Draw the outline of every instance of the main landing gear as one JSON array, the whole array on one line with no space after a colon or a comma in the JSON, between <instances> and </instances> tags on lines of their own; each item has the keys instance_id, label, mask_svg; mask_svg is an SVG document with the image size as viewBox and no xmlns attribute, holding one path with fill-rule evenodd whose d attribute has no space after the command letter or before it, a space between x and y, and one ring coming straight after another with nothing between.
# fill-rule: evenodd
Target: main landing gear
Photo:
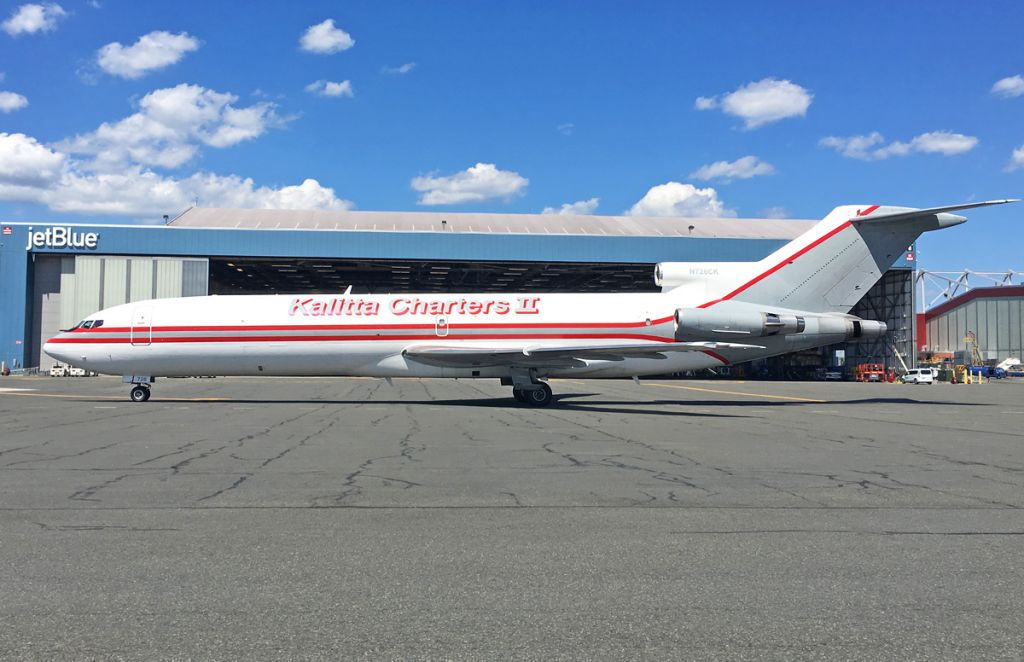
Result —
<instances>
[{"instance_id":1,"label":"main landing gear","mask_svg":"<svg viewBox=\"0 0 1024 662\"><path fill-rule=\"evenodd\" d=\"M122 382L126 384L131 384L132 387L129 393L129 397L132 402L144 402L149 400L151 393L150 389L153 378L149 376L143 376L131 375L122 377Z\"/></svg>"},{"instance_id":2,"label":"main landing gear","mask_svg":"<svg viewBox=\"0 0 1024 662\"><path fill-rule=\"evenodd\" d=\"M553 397L551 387L546 383L540 382L526 387L514 386L512 391L514 399L519 402L536 407L543 407L548 406L551 402Z\"/></svg>"}]
</instances>

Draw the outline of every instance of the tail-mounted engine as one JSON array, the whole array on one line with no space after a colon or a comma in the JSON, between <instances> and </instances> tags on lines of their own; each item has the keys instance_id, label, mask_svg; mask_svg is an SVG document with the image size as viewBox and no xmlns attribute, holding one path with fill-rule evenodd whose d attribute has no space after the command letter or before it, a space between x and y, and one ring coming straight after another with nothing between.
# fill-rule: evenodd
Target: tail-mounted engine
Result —
<instances>
[{"instance_id":1,"label":"tail-mounted engine","mask_svg":"<svg viewBox=\"0 0 1024 662\"><path fill-rule=\"evenodd\" d=\"M836 340L860 338L876 338L885 334L887 329L885 323L843 315L800 314L793 312L779 313L717 306L713 308L680 308L675 312L676 338L681 341L702 340L740 341L744 338L761 338L799 334L810 336L836 336Z\"/></svg>"},{"instance_id":2,"label":"tail-mounted engine","mask_svg":"<svg viewBox=\"0 0 1024 662\"><path fill-rule=\"evenodd\" d=\"M761 337L783 334L802 333L805 328L805 320L802 316L742 310L682 308L676 311L676 337L681 340L715 339L720 340Z\"/></svg>"}]
</instances>

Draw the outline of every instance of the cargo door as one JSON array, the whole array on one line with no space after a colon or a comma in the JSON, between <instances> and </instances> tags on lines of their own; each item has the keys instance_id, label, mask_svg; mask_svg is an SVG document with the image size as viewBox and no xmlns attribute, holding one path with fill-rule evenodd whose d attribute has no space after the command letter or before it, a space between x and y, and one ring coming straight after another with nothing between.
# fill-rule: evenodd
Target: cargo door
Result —
<instances>
[{"instance_id":1,"label":"cargo door","mask_svg":"<svg viewBox=\"0 0 1024 662\"><path fill-rule=\"evenodd\" d=\"M152 340L152 306L141 306L134 309L132 313L132 322L130 330L130 341L132 346L147 346L151 344Z\"/></svg>"}]
</instances>

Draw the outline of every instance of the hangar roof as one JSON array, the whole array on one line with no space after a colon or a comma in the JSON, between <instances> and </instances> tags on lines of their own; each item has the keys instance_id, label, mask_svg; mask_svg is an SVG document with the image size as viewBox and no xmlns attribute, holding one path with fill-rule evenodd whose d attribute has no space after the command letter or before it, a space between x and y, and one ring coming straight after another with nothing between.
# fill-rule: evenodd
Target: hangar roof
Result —
<instances>
[{"instance_id":1,"label":"hangar roof","mask_svg":"<svg viewBox=\"0 0 1024 662\"><path fill-rule=\"evenodd\" d=\"M975 287L925 312L925 316L928 321L962 306L976 299L983 298L1024 298L1024 286L1014 285L1003 285L988 287Z\"/></svg>"},{"instance_id":2,"label":"hangar roof","mask_svg":"<svg viewBox=\"0 0 1024 662\"><path fill-rule=\"evenodd\" d=\"M497 214L475 213L251 209L192 207L167 224L181 227L252 229L368 231L399 232L441 232L503 234L540 234L610 236L719 237L790 240L808 229L818 221L766 219L605 216L571 216L546 214Z\"/></svg>"}]
</instances>

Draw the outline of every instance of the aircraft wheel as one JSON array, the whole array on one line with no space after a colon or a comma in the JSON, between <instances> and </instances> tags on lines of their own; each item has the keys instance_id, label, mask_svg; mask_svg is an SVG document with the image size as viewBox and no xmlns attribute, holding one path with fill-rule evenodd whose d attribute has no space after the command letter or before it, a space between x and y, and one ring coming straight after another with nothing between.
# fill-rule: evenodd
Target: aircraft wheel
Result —
<instances>
[{"instance_id":1,"label":"aircraft wheel","mask_svg":"<svg viewBox=\"0 0 1024 662\"><path fill-rule=\"evenodd\" d=\"M130 399L134 402L146 402L150 397L150 389L140 385L139 385L132 388L130 392Z\"/></svg>"},{"instance_id":2,"label":"aircraft wheel","mask_svg":"<svg viewBox=\"0 0 1024 662\"><path fill-rule=\"evenodd\" d=\"M549 385L545 383L540 383L538 388L525 391L524 395L528 404L537 407L543 407L549 405L552 400L552 391Z\"/></svg>"},{"instance_id":3,"label":"aircraft wheel","mask_svg":"<svg viewBox=\"0 0 1024 662\"><path fill-rule=\"evenodd\" d=\"M523 392L523 390L517 387L513 387L512 393L514 398L517 402L526 402L526 398Z\"/></svg>"}]
</instances>

